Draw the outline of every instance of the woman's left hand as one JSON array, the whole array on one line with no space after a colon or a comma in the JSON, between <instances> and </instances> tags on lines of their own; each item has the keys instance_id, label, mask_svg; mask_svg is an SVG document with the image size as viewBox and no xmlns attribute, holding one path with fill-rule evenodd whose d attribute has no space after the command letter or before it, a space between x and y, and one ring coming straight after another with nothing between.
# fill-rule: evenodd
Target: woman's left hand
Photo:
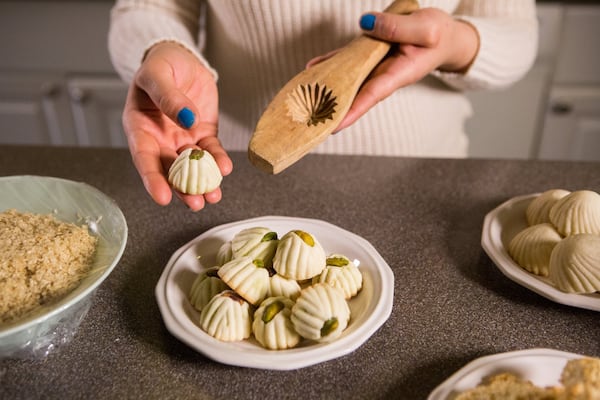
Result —
<instances>
[{"instance_id":1,"label":"woman's left hand","mask_svg":"<svg viewBox=\"0 0 600 400\"><path fill-rule=\"evenodd\" d=\"M360 23L364 33L370 36L394 43L392 50L372 72L360 89L349 111L336 130L339 131L352 124L372 107L398 89L418 81L436 69L451 72L465 72L474 60L479 48L479 35L472 25L454 18L442 10L434 8L424 8L407 15L400 15L385 13L368 13L361 16ZM315 64L330 55L310 60L309 66Z\"/></svg>"}]
</instances>

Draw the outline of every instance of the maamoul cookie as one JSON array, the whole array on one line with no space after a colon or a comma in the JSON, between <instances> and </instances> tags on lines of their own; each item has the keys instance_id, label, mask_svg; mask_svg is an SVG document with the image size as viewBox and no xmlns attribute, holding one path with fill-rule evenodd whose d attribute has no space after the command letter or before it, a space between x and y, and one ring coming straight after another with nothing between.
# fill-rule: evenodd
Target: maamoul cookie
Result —
<instances>
[{"instance_id":1,"label":"maamoul cookie","mask_svg":"<svg viewBox=\"0 0 600 400\"><path fill-rule=\"evenodd\" d=\"M216 255L216 265L221 266L228 262L232 260L233 256L231 240L227 242L223 243L220 247Z\"/></svg>"},{"instance_id":2,"label":"maamoul cookie","mask_svg":"<svg viewBox=\"0 0 600 400\"><path fill-rule=\"evenodd\" d=\"M542 193L531 201L526 210L526 217L529 226L533 225L550 222L549 214L550 210L558 200L559 200L570 193L569 191L561 189L551 189Z\"/></svg>"},{"instance_id":3,"label":"maamoul cookie","mask_svg":"<svg viewBox=\"0 0 600 400\"><path fill-rule=\"evenodd\" d=\"M560 290L570 293L592 293L600 291L600 235L586 234L575 234L567 237L557 244L552 253L549 264L549 277L557 286Z\"/></svg>"},{"instance_id":4,"label":"maamoul cookie","mask_svg":"<svg viewBox=\"0 0 600 400\"><path fill-rule=\"evenodd\" d=\"M269 287L267 295L269 297L282 296L290 298L291 300L295 300L300 295L301 287L299 283L295 280L283 277L283 276L276 273L270 276L269 283Z\"/></svg>"},{"instance_id":5,"label":"maamoul cookie","mask_svg":"<svg viewBox=\"0 0 600 400\"><path fill-rule=\"evenodd\" d=\"M269 286L269 272L260 259L253 259L250 257L235 258L219 268L218 273L219 277L232 289L238 294L253 305L257 305L266 298Z\"/></svg>"},{"instance_id":6,"label":"maamoul cookie","mask_svg":"<svg viewBox=\"0 0 600 400\"><path fill-rule=\"evenodd\" d=\"M272 261L279 242L277 233L268 228L260 227L252 227L241 231L236 234L231 241L231 246L233 258L248 256L254 260L261 259L266 267L272 265Z\"/></svg>"},{"instance_id":7,"label":"maamoul cookie","mask_svg":"<svg viewBox=\"0 0 600 400\"><path fill-rule=\"evenodd\" d=\"M299 230L295 230L287 233L282 237L277 248L273 262L273 267L277 273L285 277L301 281L312 278L321 272L325 266L326 260L325 252L319 242L309 233Z\"/></svg>"},{"instance_id":8,"label":"maamoul cookie","mask_svg":"<svg viewBox=\"0 0 600 400\"><path fill-rule=\"evenodd\" d=\"M600 235L600 194L589 190L578 190L570 193L557 201L551 209L549 215L550 221L557 229L560 234L564 236L581 233L587 233Z\"/></svg>"},{"instance_id":9,"label":"maamoul cookie","mask_svg":"<svg viewBox=\"0 0 600 400\"><path fill-rule=\"evenodd\" d=\"M338 338L347 326L350 318L350 310L342 290L328 284L318 283L302 290L301 293L292 309L291 319L297 332L304 338L321 342L329 342Z\"/></svg>"},{"instance_id":10,"label":"maamoul cookie","mask_svg":"<svg viewBox=\"0 0 600 400\"><path fill-rule=\"evenodd\" d=\"M262 302L255 313L252 327L254 336L259 343L267 349L276 350L291 348L295 347L300 341L301 337L295 330L290 318L294 301L286 297L279 296L277 297L269 297Z\"/></svg>"},{"instance_id":11,"label":"maamoul cookie","mask_svg":"<svg viewBox=\"0 0 600 400\"><path fill-rule=\"evenodd\" d=\"M219 340L231 342L243 340L249 338L252 332L252 318L250 304L232 290L227 290L214 296L208 304L202 310L199 323L202 329L210 335Z\"/></svg>"},{"instance_id":12,"label":"maamoul cookie","mask_svg":"<svg viewBox=\"0 0 600 400\"><path fill-rule=\"evenodd\" d=\"M548 276L550 257L554 247L563 239L551 223L543 223L527 227L521 231L509 242L508 251L510 255L516 263L526 270L534 274L542 276Z\"/></svg>"},{"instance_id":13,"label":"maamoul cookie","mask_svg":"<svg viewBox=\"0 0 600 400\"><path fill-rule=\"evenodd\" d=\"M207 193L213 191L218 188L222 180L222 176L216 162L210 153L207 151L199 149L188 148L179 155L169 169L168 178L169 183L176 189L182 193L186 194L197 195Z\"/></svg>"},{"instance_id":14,"label":"maamoul cookie","mask_svg":"<svg viewBox=\"0 0 600 400\"><path fill-rule=\"evenodd\" d=\"M215 266L207 269L199 274L194 281L191 289L189 295L190 302L196 310L201 311L215 295L230 288L222 281L217 272L219 268Z\"/></svg>"},{"instance_id":15,"label":"maamoul cookie","mask_svg":"<svg viewBox=\"0 0 600 400\"><path fill-rule=\"evenodd\" d=\"M326 262L326 266L321 273L313 278L312 283L326 283L339 288L343 291L346 299L348 300L356 295L362 287L362 274L356 265L344 255L338 254L334 254L327 257Z\"/></svg>"}]
</instances>

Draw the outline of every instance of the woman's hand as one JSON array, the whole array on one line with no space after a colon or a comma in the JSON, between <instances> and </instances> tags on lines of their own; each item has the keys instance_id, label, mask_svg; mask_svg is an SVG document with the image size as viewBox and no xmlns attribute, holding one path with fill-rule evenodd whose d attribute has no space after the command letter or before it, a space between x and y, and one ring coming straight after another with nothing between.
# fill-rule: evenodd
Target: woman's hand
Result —
<instances>
[{"instance_id":1,"label":"woman's hand","mask_svg":"<svg viewBox=\"0 0 600 400\"><path fill-rule=\"evenodd\" d=\"M436 69L451 72L466 72L478 52L479 44L479 36L474 27L467 23L457 20L442 10L434 8L424 8L407 15L400 15L384 13L369 13L361 17L360 24L365 34L394 43L390 52L372 72L360 89L349 111L336 130L339 131L352 124L372 107L398 89L418 81ZM310 61L309 66L323 59L322 57Z\"/></svg>"},{"instance_id":2,"label":"woman's hand","mask_svg":"<svg viewBox=\"0 0 600 400\"><path fill-rule=\"evenodd\" d=\"M161 42L149 50L129 89L123 116L123 123L133 161L146 189L156 203L166 205L170 203L172 196L172 191L167 179L168 169L183 148L193 146L198 146L210 152L214 156L223 176L228 175L232 169L232 163L217 137L218 105L218 95L216 83L212 74L197 58L183 47L173 42ZM189 208L195 211L202 209L206 203L215 203L221 200L222 194L220 188L212 192L195 196L176 193Z\"/></svg>"}]
</instances>

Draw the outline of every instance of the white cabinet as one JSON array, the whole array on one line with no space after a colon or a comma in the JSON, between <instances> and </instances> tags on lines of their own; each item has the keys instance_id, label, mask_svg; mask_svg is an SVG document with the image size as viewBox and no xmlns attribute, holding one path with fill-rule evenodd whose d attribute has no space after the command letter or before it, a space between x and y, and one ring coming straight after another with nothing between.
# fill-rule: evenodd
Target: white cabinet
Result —
<instances>
[{"instance_id":1,"label":"white cabinet","mask_svg":"<svg viewBox=\"0 0 600 400\"><path fill-rule=\"evenodd\" d=\"M600 161L600 6L572 5L564 9L563 27L555 71L547 103L543 117L543 128L541 133L538 157L542 159L565 160L579 160Z\"/></svg>"},{"instance_id":2,"label":"white cabinet","mask_svg":"<svg viewBox=\"0 0 600 400\"><path fill-rule=\"evenodd\" d=\"M545 118L544 128L540 146L539 157L544 159L600 161L600 85L596 86L574 86L558 87L552 90L547 112Z\"/></svg>"},{"instance_id":3,"label":"white cabinet","mask_svg":"<svg viewBox=\"0 0 600 400\"><path fill-rule=\"evenodd\" d=\"M5 73L0 76L0 125L1 139L2 143L21 144L37 144L72 145L76 143L73 127L70 116L70 110L62 79L56 76L23 74L19 73Z\"/></svg>"},{"instance_id":4,"label":"white cabinet","mask_svg":"<svg viewBox=\"0 0 600 400\"><path fill-rule=\"evenodd\" d=\"M21 144L125 147L126 143L121 125L121 114L127 90L126 86L114 72L108 56L107 41L109 15L113 1L4 1L0 2L0 97L0 143Z\"/></svg>"},{"instance_id":5,"label":"white cabinet","mask_svg":"<svg viewBox=\"0 0 600 400\"><path fill-rule=\"evenodd\" d=\"M125 101L127 86L116 76L91 76L66 78L59 76L50 76L42 74L24 74L3 72L0 77L0 143L17 144L73 145L81 146L127 147L121 120L121 116Z\"/></svg>"},{"instance_id":6,"label":"white cabinet","mask_svg":"<svg viewBox=\"0 0 600 400\"><path fill-rule=\"evenodd\" d=\"M67 83L78 144L85 146L118 147L126 147L127 143L122 126L122 113L125 103L125 98L127 89L125 84L115 77L80 77L71 79Z\"/></svg>"},{"instance_id":7,"label":"white cabinet","mask_svg":"<svg viewBox=\"0 0 600 400\"><path fill-rule=\"evenodd\" d=\"M559 3L538 4L537 13L539 24L539 46L536 62L526 76L507 89L496 91L479 91L466 93L473 106L474 115L466 124L466 130L470 139L469 155L473 157L494 158L513 158L524 159L537 157L540 123L540 116L544 114L547 104L548 88L551 82L560 36L563 13L563 8Z\"/></svg>"}]
</instances>

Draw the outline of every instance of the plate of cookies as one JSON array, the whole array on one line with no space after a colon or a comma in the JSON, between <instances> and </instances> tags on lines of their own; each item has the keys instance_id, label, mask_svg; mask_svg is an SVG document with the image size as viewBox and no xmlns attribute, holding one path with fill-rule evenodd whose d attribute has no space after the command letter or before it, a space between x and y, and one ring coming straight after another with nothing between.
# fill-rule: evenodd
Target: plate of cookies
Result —
<instances>
[{"instance_id":1,"label":"plate of cookies","mask_svg":"<svg viewBox=\"0 0 600 400\"><path fill-rule=\"evenodd\" d=\"M457 371L430 393L428 400L461 400L499 398L553 399L558 398L594 398L599 383L600 359L552 349L535 348L524 350L512 351L485 356L473 360ZM580 397L576 397L574 393L578 393Z\"/></svg>"},{"instance_id":2,"label":"plate of cookies","mask_svg":"<svg viewBox=\"0 0 600 400\"><path fill-rule=\"evenodd\" d=\"M170 333L206 357L227 365L274 370L292 370L316 364L349 354L368 340L388 319L393 305L394 275L388 264L368 241L353 233L322 220L279 216L264 216L217 226L201 234L177 250L169 260L156 286L155 294L163 320Z\"/></svg>"},{"instance_id":3,"label":"plate of cookies","mask_svg":"<svg viewBox=\"0 0 600 400\"><path fill-rule=\"evenodd\" d=\"M481 243L484 250L504 275L525 287L557 303L591 310L600 311L600 194L589 190L570 191L561 189L552 189L541 193L519 196L509 199L488 213L484 220Z\"/></svg>"}]
</instances>

